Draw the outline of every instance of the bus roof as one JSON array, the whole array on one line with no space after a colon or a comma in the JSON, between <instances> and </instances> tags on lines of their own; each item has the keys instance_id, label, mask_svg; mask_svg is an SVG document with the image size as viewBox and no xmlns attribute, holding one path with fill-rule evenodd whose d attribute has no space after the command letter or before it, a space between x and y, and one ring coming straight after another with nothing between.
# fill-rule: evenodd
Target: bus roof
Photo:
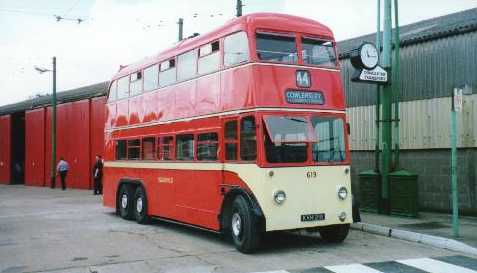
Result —
<instances>
[{"instance_id":1,"label":"bus roof","mask_svg":"<svg viewBox=\"0 0 477 273\"><path fill-rule=\"evenodd\" d=\"M227 35L241 30L254 32L257 29L261 29L281 31L298 32L306 33L321 36L330 39L334 39L332 31L326 26L316 21L301 17L290 15L275 13L254 13L232 19L222 26L208 33L191 38L178 42L175 46L165 50L155 55L146 58L138 62L122 67L113 78L113 80L132 73L144 67L163 61L220 38Z\"/></svg>"}]
</instances>

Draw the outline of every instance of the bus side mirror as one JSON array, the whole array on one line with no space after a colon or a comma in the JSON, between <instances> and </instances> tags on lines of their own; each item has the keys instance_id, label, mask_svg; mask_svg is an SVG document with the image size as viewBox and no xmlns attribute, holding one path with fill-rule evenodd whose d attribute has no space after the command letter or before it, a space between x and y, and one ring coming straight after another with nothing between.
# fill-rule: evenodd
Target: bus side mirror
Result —
<instances>
[{"instance_id":1,"label":"bus side mirror","mask_svg":"<svg viewBox=\"0 0 477 273\"><path fill-rule=\"evenodd\" d=\"M350 123L346 123L346 126L347 134L350 135L350 131L351 131L350 127Z\"/></svg>"}]
</instances>

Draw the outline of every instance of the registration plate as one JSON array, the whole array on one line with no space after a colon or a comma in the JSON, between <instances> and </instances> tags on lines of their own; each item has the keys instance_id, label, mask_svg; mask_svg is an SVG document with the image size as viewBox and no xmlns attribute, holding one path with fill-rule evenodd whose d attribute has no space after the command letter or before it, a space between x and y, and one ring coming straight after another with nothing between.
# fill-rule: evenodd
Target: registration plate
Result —
<instances>
[{"instance_id":1,"label":"registration plate","mask_svg":"<svg viewBox=\"0 0 477 273\"><path fill-rule=\"evenodd\" d=\"M301 215L301 220L302 222L317 221L325 220L325 214L323 213L319 214L309 214Z\"/></svg>"}]
</instances>

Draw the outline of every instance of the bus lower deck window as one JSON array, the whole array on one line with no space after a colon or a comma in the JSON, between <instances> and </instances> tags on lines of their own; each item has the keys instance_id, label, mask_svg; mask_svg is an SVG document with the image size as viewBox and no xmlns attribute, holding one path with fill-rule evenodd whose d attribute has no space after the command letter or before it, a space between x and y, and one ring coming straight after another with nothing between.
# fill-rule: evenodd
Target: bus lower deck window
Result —
<instances>
[{"instance_id":1,"label":"bus lower deck window","mask_svg":"<svg viewBox=\"0 0 477 273\"><path fill-rule=\"evenodd\" d=\"M158 148L158 159L161 160L173 160L173 142L173 137L171 136L167 136L165 137L161 137L159 141L160 144Z\"/></svg>"},{"instance_id":2,"label":"bus lower deck window","mask_svg":"<svg viewBox=\"0 0 477 273\"><path fill-rule=\"evenodd\" d=\"M224 129L225 149L225 159L228 160L237 160L238 158L237 147L238 149L238 136L237 129L238 125L236 120L232 120L234 121L229 121L225 123Z\"/></svg>"},{"instance_id":3,"label":"bus lower deck window","mask_svg":"<svg viewBox=\"0 0 477 273\"><path fill-rule=\"evenodd\" d=\"M203 134L199 134L198 136L197 147L197 160L206 160L213 161L217 160L218 146L218 134L216 133L205 133Z\"/></svg>"},{"instance_id":4,"label":"bus lower deck window","mask_svg":"<svg viewBox=\"0 0 477 273\"><path fill-rule=\"evenodd\" d=\"M126 140L117 140L116 143L116 160L122 160L127 159L127 149Z\"/></svg>"},{"instance_id":5,"label":"bus lower deck window","mask_svg":"<svg viewBox=\"0 0 477 273\"><path fill-rule=\"evenodd\" d=\"M185 134L187 135L177 135L176 138L176 159L179 160L194 160L194 135L190 134Z\"/></svg>"},{"instance_id":6,"label":"bus lower deck window","mask_svg":"<svg viewBox=\"0 0 477 273\"><path fill-rule=\"evenodd\" d=\"M139 139L132 139L127 141L127 159L130 160L136 160L140 159L140 153L141 143Z\"/></svg>"},{"instance_id":7,"label":"bus lower deck window","mask_svg":"<svg viewBox=\"0 0 477 273\"><path fill-rule=\"evenodd\" d=\"M240 156L242 160L248 161L255 160L257 155L256 140L256 133L255 116L249 116L241 119L240 140Z\"/></svg>"},{"instance_id":8,"label":"bus lower deck window","mask_svg":"<svg viewBox=\"0 0 477 273\"><path fill-rule=\"evenodd\" d=\"M153 137L147 137L142 140L142 159L147 160L154 160L155 158L155 138Z\"/></svg>"}]
</instances>

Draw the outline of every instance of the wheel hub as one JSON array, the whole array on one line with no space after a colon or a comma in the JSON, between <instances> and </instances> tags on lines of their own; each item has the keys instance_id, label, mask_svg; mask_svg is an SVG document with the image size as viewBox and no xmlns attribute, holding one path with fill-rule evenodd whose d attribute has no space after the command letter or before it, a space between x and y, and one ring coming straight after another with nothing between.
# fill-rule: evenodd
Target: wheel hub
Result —
<instances>
[{"instance_id":1,"label":"wheel hub","mask_svg":"<svg viewBox=\"0 0 477 273\"><path fill-rule=\"evenodd\" d=\"M234 235L234 236L238 237L241 233L241 218L239 214L238 213L234 213L232 217L232 231Z\"/></svg>"},{"instance_id":2,"label":"wheel hub","mask_svg":"<svg viewBox=\"0 0 477 273\"><path fill-rule=\"evenodd\" d=\"M123 194L121 198L121 205L123 209L126 209L128 204L128 198L127 194Z\"/></svg>"},{"instance_id":3,"label":"wheel hub","mask_svg":"<svg viewBox=\"0 0 477 273\"><path fill-rule=\"evenodd\" d=\"M136 209L138 213L141 213L143 208L143 202L141 197L139 197L138 199L137 197L136 204Z\"/></svg>"}]
</instances>

